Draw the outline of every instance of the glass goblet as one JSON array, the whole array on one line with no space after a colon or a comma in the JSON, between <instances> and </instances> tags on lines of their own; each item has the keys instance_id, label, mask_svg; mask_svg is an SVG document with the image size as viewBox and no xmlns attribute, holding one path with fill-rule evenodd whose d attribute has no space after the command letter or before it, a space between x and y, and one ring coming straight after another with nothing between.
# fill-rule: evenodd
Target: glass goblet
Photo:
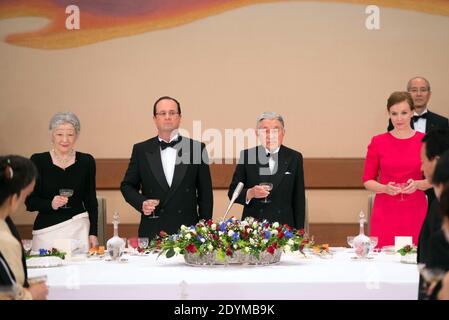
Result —
<instances>
[{"instance_id":1,"label":"glass goblet","mask_svg":"<svg viewBox=\"0 0 449 320\"><path fill-rule=\"evenodd\" d=\"M350 247L353 248L353 243L355 236L347 236L347 242Z\"/></svg>"},{"instance_id":2,"label":"glass goblet","mask_svg":"<svg viewBox=\"0 0 449 320\"><path fill-rule=\"evenodd\" d=\"M67 189L63 188L65 189L59 189L59 195L65 197L70 198L73 194L74 190L72 189ZM67 206L67 202L65 205L60 208L71 208Z\"/></svg>"},{"instance_id":3,"label":"glass goblet","mask_svg":"<svg viewBox=\"0 0 449 320\"><path fill-rule=\"evenodd\" d=\"M149 243L149 238L145 237L139 237L138 240L138 247L139 247L138 251L140 248L144 250L148 247Z\"/></svg>"},{"instance_id":4,"label":"glass goblet","mask_svg":"<svg viewBox=\"0 0 449 320\"><path fill-rule=\"evenodd\" d=\"M22 239L22 244L24 249L27 255L28 254L29 254L32 248L32 240L30 239Z\"/></svg>"},{"instance_id":5,"label":"glass goblet","mask_svg":"<svg viewBox=\"0 0 449 320\"><path fill-rule=\"evenodd\" d=\"M273 189L273 184L268 182L261 182L259 185L265 188L265 190L270 191ZM267 199L268 197L268 196L264 198L265 199L260 202L267 204L265 203L269 203L272 201Z\"/></svg>"},{"instance_id":6,"label":"glass goblet","mask_svg":"<svg viewBox=\"0 0 449 320\"><path fill-rule=\"evenodd\" d=\"M151 215L148 216L148 219L152 219L159 218L160 216L156 214L158 210L156 209L158 208L156 208ZM150 199L147 201L150 201L153 206L157 207L159 205L160 201L159 199Z\"/></svg>"}]
</instances>

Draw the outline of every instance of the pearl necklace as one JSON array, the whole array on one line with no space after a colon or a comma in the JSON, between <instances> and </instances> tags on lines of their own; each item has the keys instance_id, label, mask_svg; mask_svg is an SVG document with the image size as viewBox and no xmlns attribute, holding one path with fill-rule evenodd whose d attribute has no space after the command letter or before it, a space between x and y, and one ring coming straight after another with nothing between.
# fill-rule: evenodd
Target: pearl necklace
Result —
<instances>
[{"instance_id":1,"label":"pearl necklace","mask_svg":"<svg viewBox=\"0 0 449 320\"><path fill-rule=\"evenodd\" d=\"M54 157L57 161L59 163L63 166L65 167L69 162L73 161L75 155L75 151L72 149L68 155L64 158L63 158L59 155L56 153L55 149L50 150L52 151Z\"/></svg>"}]
</instances>

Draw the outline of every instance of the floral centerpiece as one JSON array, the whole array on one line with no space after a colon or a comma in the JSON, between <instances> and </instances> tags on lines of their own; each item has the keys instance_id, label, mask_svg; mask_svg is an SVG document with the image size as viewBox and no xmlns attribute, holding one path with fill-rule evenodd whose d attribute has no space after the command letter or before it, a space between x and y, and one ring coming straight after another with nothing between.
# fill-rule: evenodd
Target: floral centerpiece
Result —
<instances>
[{"instance_id":1,"label":"floral centerpiece","mask_svg":"<svg viewBox=\"0 0 449 320\"><path fill-rule=\"evenodd\" d=\"M417 250L416 246L408 245L407 245L396 251L401 255L401 260L399 260L403 263L416 264L417 262Z\"/></svg>"},{"instance_id":2,"label":"floral centerpiece","mask_svg":"<svg viewBox=\"0 0 449 320\"><path fill-rule=\"evenodd\" d=\"M311 244L303 230L297 230L287 225L281 225L277 222L271 223L265 220L261 222L251 217L241 220L234 217L217 223L211 220L202 220L194 226L182 226L177 234L169 235L163 231L150 244L150 250L159 251L159 255L164 255L169 258L177 254L182 254L188 264L199 265L232 264L269 264L279 262L282 252L287 251L299 251L303 254L303 248Z\"/></svg>"},{"instance_id":3,"label":"floral centerpiece","mask_svg":"<svg viewBox=\"0 0 449 320\"><path fill-rule=\"evenodd\" d=\"M59 249L53 248L51 250L43 249L39 249L39 254L34 254L32 255L28 252L26 255L26 259L32 258L45 257L49 257L51 256L58 257L64 260L65 258L66 253L58 250Z\"/></svg>"}]
</instances>

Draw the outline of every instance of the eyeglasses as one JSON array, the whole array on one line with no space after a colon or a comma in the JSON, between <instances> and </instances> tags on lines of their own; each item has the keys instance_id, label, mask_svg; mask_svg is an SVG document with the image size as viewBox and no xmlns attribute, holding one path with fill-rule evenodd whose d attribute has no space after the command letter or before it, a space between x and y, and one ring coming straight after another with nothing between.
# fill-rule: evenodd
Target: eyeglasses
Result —
<instances>
[{"instance_id":1,"label":"eyeglasses","mask_svg":"<svg viewBox=\"0 0 449 320\"><path fill-rule=\"evenodd\" d=\"M164 117L168 114L171 118L172 117L179 114L179 112L175 111L171 111L167 112L163 111L164 112L155 112L156 116Z\"/></svg>"},{"instance_id":2,"label":"eyeglasses","mask_svg":"<svg viewBox=\"0 0 449 320\"><path fill-rule=\"evenodd\" d=\"M416 93L420 92L422 93L426 93L430 91L428 88L412 88L408 91L411 93Z\"/></svg>"}]
</instances>

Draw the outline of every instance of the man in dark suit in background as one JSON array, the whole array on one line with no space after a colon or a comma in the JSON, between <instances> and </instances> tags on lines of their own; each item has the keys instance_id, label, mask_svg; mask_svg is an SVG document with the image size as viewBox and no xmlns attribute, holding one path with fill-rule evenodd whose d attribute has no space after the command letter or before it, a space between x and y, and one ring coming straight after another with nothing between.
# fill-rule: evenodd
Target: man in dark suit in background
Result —
<instances>
[{"instance_id":1,"label":"man in dark suit in background","mask_svg":"<svg viewBox=\"0 0 449 320\"><path fill-rule=\"evenodd\" d=\"M431 90L429 81L422 77L414 77L407 82L407 90L412 96L415 108L413 117L411 123L412 128L420 132L426 133L435 128L449 128L449 122L447 118L432 112L428 110L428 105L431 95ZM391 121L389 121L388 131L392 130L393 128Z\"/></svg>"},{"instance_id":2,"label":"man in dark suit in background","mask_svg":"<svg viewBox=\"0 0 449 320\"><path fill-rule=\"evenodd\" d=\"M266 219L271 222L278 222L282 224L287 224L298 229L304 228L305 220L305 195L303 165L303 159L301 153L286 147L282 143L285 132L284 121L281 115L271 112L265 112L257 119L257 129L256 133L261 145L242 151L229 188L228 195L230 199L238 183L243 181L244 187L236 201L244 206L242 219L251 216L259 220ZM272 185L271 192L266 188L267 183Z\"/></svg>"},{"instance_id":3,"label":"man in dark suit in background","mask_svg":"<svg viewBox=\"0 0 449 320\"><path fill-rule=\"evenodd\" d=\"M438 253L439 248L443 248L448 245L445 242L443 237L438 237L437 234L441 232L442 220L442 216L440 212L440 205L438 199L435 197L430 205L422 226L419 237L418 246L418 263L430 264L432 257L441 256L445 253ZM422 169L426 178L429 183L433 183L433 177L436 166L442 154L443 154L449 150L449 128L431 130L424 138L421 153ZM420 277L418 298L423 300L426 296L424 292L422 277ZM431 239L435 239L433 241L439 241L440 245L431 245Z\"/></svg>"},{"instance_id":4,"label":"man in dark suit in background","mask_svg":"<svg viewBox=\"0 0 449 320\"><path fill-rule=\"evenodd\" d=\"M212 219L213 201L212 184L205 144L179 135L178 131L181 119L181 110L179 102L173 98L165 96L158 99L153 105L153 119L158 131L158 136L134 145L129 165L121 186L121 191L126 201L141 214L141 220L139 228L139 236L153 238L162 230L170 234L177 232L181 225L194 225L201 219Z\"/></svg>"}]
</instances>

